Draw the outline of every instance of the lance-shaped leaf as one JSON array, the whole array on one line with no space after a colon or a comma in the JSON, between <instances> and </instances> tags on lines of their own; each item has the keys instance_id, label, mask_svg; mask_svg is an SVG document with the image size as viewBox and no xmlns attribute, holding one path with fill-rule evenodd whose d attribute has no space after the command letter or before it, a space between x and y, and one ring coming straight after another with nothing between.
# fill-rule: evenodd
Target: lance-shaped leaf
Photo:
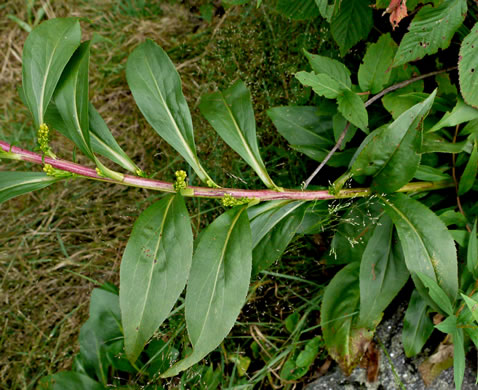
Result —
<instances>
[{"instance_id":1,"label":"lance-shaped leaf","mask_svg":"<svg viewBox=\"0 0 478 390\"><path fill-rule=\"evenodd\" d=\"M105 387L99 383L95 381L88 376L77 372L68 371L64 371L44 378L39 382L38 389L45 390L62 390L66 389L73 390L105 390Z\"/></svg>"},{"instance_id":2,"label":"lance-shaped leaf","mask_svg":"<svg viewBox=\"0 0 478 390\"><path fill-rule=\"evenodd\" d=\"M473 186L474 182L475 182L478 170L478 141L476 138L474 141L472 152L466 165L462 175L460 179L458 190L458 195L460 196L464 194L470 190Z\"/></svg>"},{"instance_id":3,"label":"lance-shaped leaf","mask_svg":"<svg viewBox=\"0 0 478 390\"><path fill-rule=\"evenodd\" d=\"M272 188L277 188L268 174L260 154L257 141L256 130L256 124L252 104L251 94L243 82L239 80L229 88L224 91L220 91L202 96L199 108L201 112L215 130L233 150L237 152L255 171L267 187Z\"/></svg>"},{"instance_id":4,"label":"lance-shaped leaf","mask_svg":"<svg viewBox=\"0 0 478 390\"><path fill-rule=\"evenodd\" d=\"M460 89L464 99L468 104L478 109L478 94L476 86L478 83L478 73L476 68L478 59L478 22L462 42L459 55L458 69Z\"/></svg>"},{"instance_id":5,"label":"lance-shaped leaf","mask_svg":"<svg viewBox=\"0 0 478 390\"><path fill-rule=\"evenodd\" d=\"M457 103L451 112L446 112L446 113L439 122L438 122L430 129L426 132L433 132L441 129L447 127L455 126L459 124L473 120L478 118L478 110L466 104L462 99L458 98Z\"/></svg>"},{"instance_id":6,"label":"lance-shaped leaf","mask_svg":"<svg viewBox=\"0 0 478 390\"><path fill-rule=\"evenodd\" d=\"M89 132L91 147L93 153L101 155L107 158L131 172L136 173L141 171L118 144L112 134L102 117L90 102L88 110L89 122ZM70 134L66 125L55 104L51 102L45 115L45 122L52 128L58 131L66 137L71 139Z\"/></svg>"},{"instance_id":7,"label":"lance-shaped leaf","mask_svg":"<svg viewBox=\"0 0 478 390\"><path fill-rule=\"evenodd\" d=\"M453 315L453 308L450 299L437 283L432 279L428 276L420 272L417 272L417 275L424 286L428 289L430 297L433 301L442 311L448 315Z\"/></svg>"},{"instance_id":8,"label":"lance-shaped leaf","mask_svg":"<svg viewBox=\"0 0 478 390\"><path fill-rule=\"evenodd\" d=\"M424 117L431 108L436 92L435 90L424 102L417 104L402 114L391 124L387 126L383 126L368 135L363 142L351 163L350 170L350 175L366 175L374 177L371 187L380 192L393 192L409 182L414 176L420 161L420 126Z\"/></svg>"},{"instance_id":9,"label":"lance-shaped leaf","mask_svg":"<svg viewBox=\"0 0 478 390\"><path fill-rule=\"evenodd\" d=\"M355 367L360 361L372 338L373 333L363 328L357 327L356 323L358 318L360 298L359 279L359 270L360 266L359 262L355 262L348 265L336 274L324 291L321 313L321 324L324 340L329 353L334 360L338 363L346 375L349 375Z\"/></svg>"},{"instance_id":10,"label":"lance-shaped leaf","mask_svg":"<svg viewBox=\"0 0 478 390\"><path fill-rule=\"evenodd\" d=\"M478 302L474 299L463 294L461 294L461 296L465 302L467 306L470 311L475 322L478 324Z\"/></svg>"},{"instance_id":11,"label":"lance-shaped leaf","mask_svg":"<svg viewBox=\"0 0 478 390\"><path fill-rule=\"evenodd\" d=\"M383 215L377 223L372 235L363 253L360 268L360 317L359 324L372 330L377 326L381 319L382 313L406 283L409 277L409 273L406 267L401 246L395 235L393 222L387 215Z\"/></svg>"},{"instance_id":12,"label":"lance-shaped leaf","mask_svg":"<svg viewBox=\"0 0 478 390\"><path fill-rule=\"evenodd\" d=\"M168 196L155 203L142 213L135 224L123 256L120 274L120 302L125 340L125 348L128 359L132 362L136 360L143 349L144 345L167 317L185 287L192 261L193 239L190 222L184 199L181 195L177 194L172 196Z\"/></svg>"},{"instance_id":13,"label":"lance-shaped leaf","mask_svg":"<svg viewBox=\"0 0 478 390\"><path fill-rule=\"evenodd\" d=\"M417 288L424 298L428 296L427 292L420 280L416 277L416 273L420 272L428 276L437 283L445 292L453 303L458 290L457 261L456 249L451 235L444 224L436 214L419 202L402 194L394 194L386 198L381 197L386 212L392 219L397 229L405 257L405 261Z\"/></svg>"},{"instance_id":14,"label":"lance-shaped leaf","mask_svg":"<svg viewBox=\"0 0 478 390\"><path fill-rule=\"evenodd\" d=\"M54 97L55 104L65 124L64 130L68 132L68 136L82 152L92 160L95 160L91 147L89 131L89 118L88 114L89 98L88 94L89 88L89 81L88 77L90 46L90 40L81 44L68 63L58 84Z\"/></svg>"},{"instance_id":15,"label":"lance-shaped leaf","mask_svg":"<svg viewBox=\"0 0 478 390\"><path fill-rule=\"evenodd\" d=\"M467 252L467 268L472 275L476 278L478 278L478 248L477 225L477 221L476 219L468 241Z\"/></svg>"},{"instance_id":16,"label":"lance-shaped leaf","mask_svg":"<svg viewBox=\"0 0 478 390\"><path fill-rule=\"evenodd\" d=\"M171 145L191 166L203 182L213 183L198 160L194 139L192 121L189 108L182 92L180 78L173 64L164 50L153 41L147 40L136 48L130 55L127 62L126 71L127 80L137 105L155 131Z\"/></svg>"},{"instance_id":17,"label":"lance-shaped leaf","mask_svg":"<svg viewBox=\"0 0 478 390\"><path fill-rule=\"evenodd\" d=\"M25 42L22 57L22 76L23 90L27 105L33 116L36 128L44 122L43 118L62 72L72 55L80 44L81 36L81 29L77 18L56 18L42 23L31 32Z\"/></svg>"},{"instance_id":18,"label":"lance-shaped leaf","mask_svg":"<svg viewBox=\"0 0 478 390\"><path fill-rule=\"evenodd\" d=\"M423 58L424 56L436 53L440 49L444 49L448 47L455 32L461 25L465 17L467 10L467 4L466 0L446 0L436 8L430 5L425 5L415 16L400 44L394 60L394 66L398 66L403 64Z\"/></svg>"},{"instance_id":19,"label":"lance-shaped leaf","mask_svg":"<svg viewBox=\"0 0 478 390\"><path fill-rule=\"evenodd\" d=\"M14 197L44 188L62 179L49 176L42 172L21 172L17 171L13 172L0 172L0 204Z\"/></svg>"},{"instance_id":20,"label":"lance-shaped leaf","mask_svg":"<svg viewBox=\"0 0 478 390\"><path fill-rule=\"evenodd\" d=\"M198 362L219 345L228 334L235 322L245 301L250 282L252 259L252 242L248 216L245 207L237 207L228 211L215 220L201 235L194 256L186 294L186 304L185 313L188 332L193 348L192 353L165 372L162 376L167 377L173 376Z\"/></svg>"},{"instance_id":21,"label":"lance-shaped leaf","mask_svg":"<svg viewBox=\"0 0 478 390\"><path fill-rule=\"evenodd\" d=\"M262 270L267 268L282 256L283 253L294 236L304 217L306 207L303 207L304 203L300 201L292 202L282 202L276 202L276 207L263 212L251 219L251 225L253 254L252 275L255 276ZM256 212L250 209L252 215Z\"/></svg>"},{"instance_id":22,"label":"lance-shaped leaf","mask_svg":"<svg viewBox=\"0 0 478 390\"><path fill-rule=\"evenodd\" d=\"M428 304L415 288L412 293L404 319L402 334L402 341L405 353L407 357L412 357L416 355L420 352L433 331L433 324L427 313Z\"/></svg>"}]
</instances>

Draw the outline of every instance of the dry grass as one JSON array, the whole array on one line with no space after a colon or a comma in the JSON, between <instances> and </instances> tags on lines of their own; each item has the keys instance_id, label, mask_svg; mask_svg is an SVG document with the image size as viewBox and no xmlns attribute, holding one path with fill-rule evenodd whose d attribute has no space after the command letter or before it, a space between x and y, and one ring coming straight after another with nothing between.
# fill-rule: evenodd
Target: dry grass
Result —
<instances>
[{"instance_id":1,"label":"dry grass","mask_svg":"<svg viewBox=\"0 0 478 390\"><path fill-rule=\"evenodd\" d=\"M99 184L82 180L56 185L45 190L8 201L0 206L0 387L4 389L30 389L39 377L68 368L78 347L76 342L81 324L86 320L90 293L95 284L106 282L118 283L120 259L134 220L157 194L141 190ZM240 9L231 9L223 15L216 15L211 25L198 18L197 8L203 1L189 1L174 5L164 2L161 15L134 17L120 12L116 7L117 1L36 1L37 8L44 4L48 17L75 16L81 17L84 38L91 38L96 31L105 39L94 46L91 63L91 99L126 152L145 170L163 178L169 178L176 167L185 167L183 163L166 143L159 138L139 114L126 84L124 70L128 53L147 37L153 39L166 49L180 70L184 91L193 115L199 152L213 174L227 185L243 185L237 177L246 178L253 185L259 183L243 172L243 167L199 116L197 108L201 94L218 86L224 87L237 78L243 78L250 85L256 104L260 132L266 155L279 144L276 137L266 130L271 127L262 111L272 104L286 103L296 92L291 73L298 69L277 56L272 44L257 38L265 28L254 23L242 31ZM28 114L17 95L16 88L21 84L21 51L27 33L6 15L14 15L23 20L27 18L24 0L9 0L0 10L0 134L2 138L31 149L35 146L34 134ZM71 158L72 146L58 136L52 141L53 150L62 157ZM206 220L199 211L217 205L192 201L193 226L199 226ZM26 170L25 165L0 161L2 170L13 169ZM260 23L270 25L271 21L263 18ZM287 161L295 169L298 161ZM311 31L305 39L313 40ZM282 175L289 180L287 170Z\"/></svg>"}]
</instances>

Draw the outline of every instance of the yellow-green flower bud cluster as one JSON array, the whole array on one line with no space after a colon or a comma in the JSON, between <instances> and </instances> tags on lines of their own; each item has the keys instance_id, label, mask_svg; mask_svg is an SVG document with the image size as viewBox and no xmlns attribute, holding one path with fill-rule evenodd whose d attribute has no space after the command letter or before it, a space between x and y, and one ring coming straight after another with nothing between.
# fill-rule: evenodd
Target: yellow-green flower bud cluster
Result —
<instances>
[{"instance_id":1,"label":"yellow-green flower bud cluster","mask_svg":"<svg viewBox=\"0 0 478 390\"><path fill-rule=\"evenodd\" d=\"M49 176L50 176L58 178L62 178L75 177L76 175L77 174L73 173L54 168L52 165L48 164L44 164L43 171Z\"/></svg>"},{"instance_id":2,"label":"yellow-green flower bud cluster","mask_svg":"<svg viewBox=\"0 0 478 390\"><path fill-rule=\"evenodd\" d=\"M244 197L239 198L235 198L231 195L226 193L221 200L224 207L232 207L247 204L251 201L251 199Z\"/></svg>"},{"instance_id":3,"label":"yellow-green flower bud cluster","mask_svg":"<svg viewBox=\"0 0 478 390\"><path fill-rule=\"evenodd\" d=\"M37 133L38 143L41 151L46 154L50 154L51 150L51 149L49 145L49 130L48 126L44 123L40 125L40 126Z\"/></svg>"},{"instance_id":4,"label":"yellow-green flower bud cluster","mask_svg":"<svg viewBox=\"0 0 478 390\"><path fill-rule=\"evenodd\" d=\"M187 188L187 184L186 181L187 175L185 171L183 170L179 170L175 172L176 180L176 181L174 184L174 190L178 192Z\"/></svg>"}]
</instances>

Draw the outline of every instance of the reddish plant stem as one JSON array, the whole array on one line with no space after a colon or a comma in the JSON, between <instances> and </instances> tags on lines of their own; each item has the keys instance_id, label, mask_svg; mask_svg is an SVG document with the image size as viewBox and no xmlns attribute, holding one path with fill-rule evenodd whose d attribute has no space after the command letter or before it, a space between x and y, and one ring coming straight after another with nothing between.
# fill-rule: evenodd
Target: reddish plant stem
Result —
<instances>
[{"instance_id":1,"label":"reddish plant stem","mask_svg":"<svg viewBox=\"0 0 478 390\"><path fill-rule=\"evenodd\" d=\"M222 198L226 193L235 198L242 198L257 199L262 201L271 200L301 200L305 201L324 200L363 197L369 196L373 194L370 188L362 188L344 189L336 194L332 194L327 190L311 191L307 191L288 189L280 192L273 190L249 190L229 188L213 188L190 186L184 192L184 196L211 198ZM64 171L71 172L84 177L115 184L119 184L166 192L175 193L173 183L128 175L124 175L124 181L119 181L99 176L95 169L89 168L66 160L54 159L26 150L11 145L3 141L0 141L0 149L6 152L13 153L19 160L39 164L49 164L53 167ZM445 181L441 182L418 182L410 183L401 188L398 192L416 192L444 188L453 187L454 183L450 181Z\"/></svg>"}]
</instances>

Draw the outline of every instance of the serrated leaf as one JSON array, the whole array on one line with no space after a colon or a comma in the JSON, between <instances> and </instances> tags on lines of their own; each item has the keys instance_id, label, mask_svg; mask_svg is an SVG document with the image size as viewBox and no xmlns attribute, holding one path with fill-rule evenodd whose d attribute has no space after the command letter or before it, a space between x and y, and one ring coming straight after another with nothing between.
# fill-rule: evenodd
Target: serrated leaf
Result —
<instances>
[{"instance_id":1,"label":"serrated leaf","mask_svg":"<svg viewBox=\"0 0 478 390\"><path fill-rule=\"evenodd\" d=\"M465 295L466 294L461 294L462 297L469 309L475 322L478 323L478 302L472 298Z\"/></svg>"},{"instance_id":2,"label":"serrated leaf","mask_svg":"<svg viewBox=\"0 0 478 390\"><path fill-rule=\"evenodd\" d=\"M292 19L297 20L305 20L312 19L319 16L319 11L315 3L315 0L278 0L276 6L276 10L281 13L285 16Z\"/></svg>"},{"instance_id":3,"label":"serrated leaf","mask_svg":"<svg viewBox=\"0 0 478 390\"><path fill-rule=\"evenodd\" d=\"M6 171L0 171L0 203L2 203L17 196L41 189L61 180L61 179L49 176L42 172L24 172L16 171L12 172Z\"/></svg>"},{"instance_id":4,"label":"serrated leaf","mask_svg":"<svg viewBox=\"0 0 478 390\"><path fill-rule=\"evenodd\" d=\"M407 357L412 357L420 353L423 347L433 331L434 326L427 313L427 303L415 289L412 293L404 318L402 334L402 341L405 353Z\"/></svg>"},{"instance_id":5,"label":"serrated leaf","mask_svg":"<svg viewBox=\"0 0 478 390\"><path fill-rule=\"evenodd\" d=\"M86 375L77 372L65 371L44 378L39 382L38 387L39 390L66 390L64 389L73 390L104 390L106 388Z\"/></svg>"},{"instance_id":6,"label":"serrated leaf","mask_svg":"<svg viewBox=\"0 0 478 390\"><path fill-rule=\"evenodd\" d=\"M323 96L329 99L334 99L338 97L343 91L346 87L345 85L326 74L322 73L320 74L316 74L312 72L301 71L295 74L295 76L303 86L312 87L313 91L320 96Z\"/></svg>"},{"instance_id":7,"label":"serrated leaf","mask_svg":"<svg viewBox=\"0 0 478 390\"><path fill-rule=\"evenodd\" d=\"M330 356L337 362L346 375L349 375L355 367L360 361L372 338L372 333L362 328L356 327L356 321L358 316L360 299L359 282L359 262L355 262L348 265L336 274L325 289L322 302L321 315L321 324L324 340Z\"/></svg>"},{"instance_id":8,"label":"serrated leaf","mask_svg":"<svg viewBox=\"0 0 478 390\"><path fill-rule=\"evenodd\" d=\"M449 315L453 315L453 308L449 298L442 288L438 285L436 281L421 272L416 273L420 279L423 284L428 290L429 294L432 299L443 312Z\"/></svg>"},{"instance_id":9,"label":"serrated leaf","mask_svg":"<svg viewBox=\"0 0 478 390\"><path fill-rule=\"evenodd\" d=\"M137 219L125 250L121 264L120 277L120 301L125 340L125 349L127 358L134 363L142 351L146 343L167 317L185 287L192 261L193 239L190 222L184 199L180 194L165 197L148 208Z\"/></svg>"},{"instance_id":10,"label":"serrated leaf","mask_svg":"<svg viewBox=\"0 0 478 390\"><path fill-rule=\"evenodd\" d=\"M325 74L349 88L351 88L352 84L350 78L351 74L348 68L342 63L338 61L325 56L315 55L310 53L304 49L305 54L313 71L317 74Z\"/></svg>"},{"instance_id":11,"label":"serrated leaf","mask_svg":"<svg viewBox=\"0 0 478 390\"><path fill-rule=\"evenodd\" d=\"M458 289L457 253L452 236L438 216L425 206L419 202L402 194L393 194L386 198L381 197L386 212L392 219L397 229L405 257L405 261L419 292L425 297L429 296L416 275L419 271L438 283L445 292L452 302L454 302Z\"/></svg>"},{"instance_id":12,"label":"serrated leaf","mask_svg":"<svg viewBox=\"0 0 478 390\"><path fill-rule=\"evenodd\" d=\"M370 91L373 95L381 91L389 81L392 71L392 63L397 47L396 43L394 42L389 33L380 36L379 40L375 43L370 45L367 50L358 71L358 79L360 87L362 91Z\"/></svg>"},{"instance_id":13,"label":"serrated leaf","mask_svg":"<svg viewBox=\"0 0 478 390\"><path fill-rule=\"evenodd\" d=\"M302 207L305 203L297 200L296 202L278 203L277 207L260 214L251 219L250 225L253 239L252 240L253 253L252 276L256 276L260 271L266 269L281 257L294 236L303 219L306 207Z\"/></svg>"},{"instance_id":14,"label":"serrated leaf","mask_svg":"<svg viewBox=\"0 0 478 390\"><path fill-rule=\"evenodd\" d=\"M233 150L237 152L255 171L268 188L277 188L270 177L262 160L259 150L256 133L256 125L250 92L242 81L239 80L229 88L224 91L220 91L210 94L203 95L199 107L201 112L215 130Z\"/></svg>"},{"instance_id":15,"label":"serrated leaf","mask_svg":"<svg viewBox=\"0 0 478 390\"><path fill-rule=\"evenodd\" d=\"M455 32L463 22L467 11L467 5L466 0L445 0L441 5L434 7L430 5L426 5L420 9L413 19L409 27L400 44L394 60L394 66L398 66L403 64L423 58L424 56L436 53L440 49L444 49L448 47Z\"/></svg>"},{"instance_id":16,"label":"serrated leaf","mask_svg":"<svg viewBox=\"0 0 478 390\"><path fill-rule=\"evenodd\" d=\"M42 23L31 32L25 42L22 57L22 83L27 105L34 118L34 123L37 128L44 122L43 118L62 72L72 55L80 44L81 36L81 29L77 18L55 18Z\"/></svg>"},{"instance_id":17,"label":"serrated leaf","mask_svg":"<svg viewBox=\"0 0 478 390\"><path fill-rule=\"evenodd\" d=\"M467 252L467 268L474 277L478 279L478 249L477 226L477 221L476 219L468 241Z\"/></svg>"},{"instance_id":18,"label":"serrated leaf","mask_svg":"<svg viewBox=\"0 0 478 390\"><path fill-rule=\"evenodd\" d=\"M373 26L372 11L368 0L348 0L346 3L342 3L340 8L331 22L331 31L334 39L339 46L340 50L342 56L346 54L348 50L361 40L367 37Z\"/></svg>"},{"instance_id":19,"label":"serrated leaf","mask_svg":"<svg viewBox=\"0 0 478 390\"><path fill-rule=\"evenodd\" d=\"M476 23L470 33L464 38L461 44L458 63L459 81L461 93L466 103L478 109L478 93L476 87L478 83L478 73L476 67L478 56L478 23Z\"/></svg>"},{"instance_id":20,"label":"serrated leaf","mask_svg":"<svg viewBox=\"0 0 478 390\"><path fill-rule=\"evenodd\" d=\"M363 130L366 131L368 124L368 114L364 103L357 94L350 90L343 90L341 94L337 96L338 110L346 119L354 125Z\"/></svg>"},{"instance_id":21,"label":"serrated leaf","mask_svg":"<svg viewBox=\"0 0 478 390\"><path fill-rule=\"evenodd\" d=\"M451 112L447 112L442 118L439 122L438 122L430 129L426 132L433 132L441 129L447 127L455 126L459 124L473 120L478 118L478 110L464 103L462 99L458 98L457 103Z\"/></svg>"},{"instance_id":22,"label":"serrated leaf","mask_svg":"<svg viewBox=\"0 0 478 390\"><path fill-rule=\"evenodd\" d=\"M252 241L249 221L245 207L235 207L222 215L204 230L195 251L186 294L186 306L185 313L188 332L193 348L193 352L164 373L161 377L168 377L173 376L198 362L219 345L227 335L233 326L246 298L249 286L252 264Z\"/></svg>"},{"instance_id":23,"label":"serrated leaf","mask_svg":"<svg viewBox=\"0 0 478 390\"><path fill-rule=\"evenodd\" d=\"M383 215L377 223L372 235L363 253L360 268L360 310L359 325L369 329L373 329L377 326L381 319L383 312L409 279L409 273L406 267L401 246L394 234L394 228L392 220L387 215Z\"/></svg>"},{"instance_id":24,"label":"serrated leaf","mask_svg":"<svg viewBox=\"0 0 478 390\"><path fill-rule=\"evenodd\" d=\"M461 175L458 188L458 195L460 196L471 190L476 179L478 171L478 140L475 138L472 152L466 165L462 175Z\"/></svg>"},{"instance_id":25,"label":"serrated leaf","mask_svg":"<svg viewBox=\"0 0 478 390\"><path fill-rule=\"evenodd\" d=\"M180 78L173 64L164 50L151 40L147 40L136 48L129 56L126 67L126 77L136 103L143 114L154 130L188 162L203 182L212 182L198 160L194 139L192 121L189 108L182 92Z\"/></svg>"}]
</instances>

